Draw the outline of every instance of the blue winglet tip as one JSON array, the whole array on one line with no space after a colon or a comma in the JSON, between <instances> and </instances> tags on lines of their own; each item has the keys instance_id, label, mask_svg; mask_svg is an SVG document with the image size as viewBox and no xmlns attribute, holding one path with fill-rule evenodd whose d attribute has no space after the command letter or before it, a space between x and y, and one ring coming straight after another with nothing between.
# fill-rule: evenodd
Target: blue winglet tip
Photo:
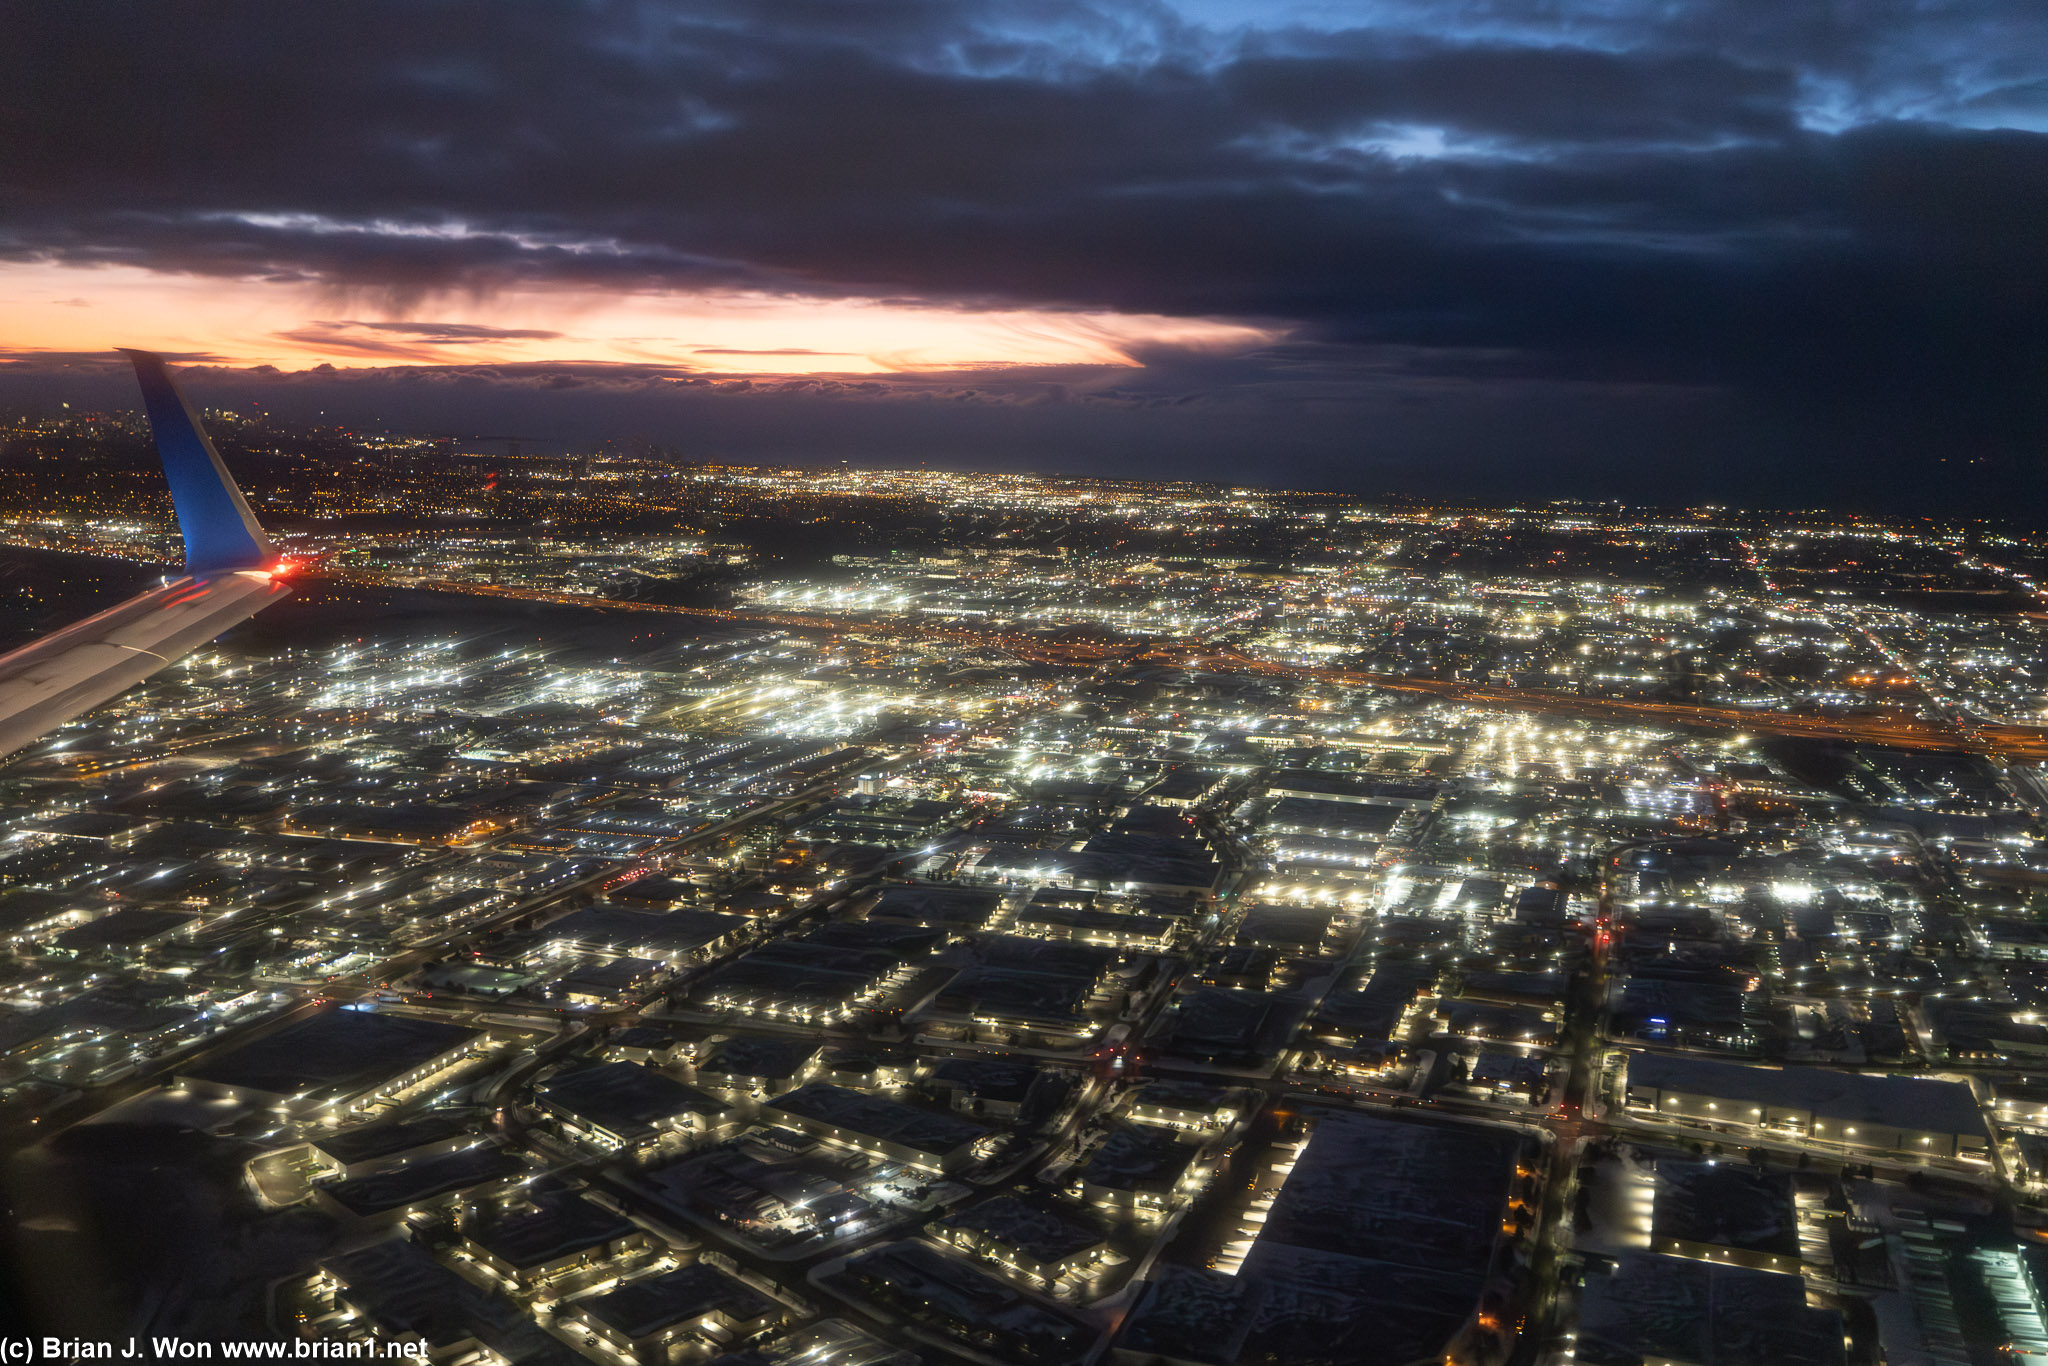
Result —
<instances>
[{"instance_id":1,"label":"blue winglet tip","mask_svg":"<svg viewBox=\"0 0 2048 1366\"><path fill-rule=\"evenodd\" d=\"M278 557L204 431L197 414L178 391L160 354L132 348L116 348L133 363L156 445L165 470L186 550L186 571L193 574L270 567Z\"/></svg>"}]
</instances>

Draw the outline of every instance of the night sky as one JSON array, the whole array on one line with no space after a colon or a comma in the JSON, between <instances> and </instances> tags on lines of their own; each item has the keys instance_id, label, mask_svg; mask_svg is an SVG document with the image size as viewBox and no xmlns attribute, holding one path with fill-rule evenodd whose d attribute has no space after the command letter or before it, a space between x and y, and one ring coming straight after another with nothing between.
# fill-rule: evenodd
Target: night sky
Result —
<instances>
[{"instance_id":1,"label":"night sky","mask_svg":"<svg viewBox=\"0 0 2048 1366\"><path fill-rule=\"evenodd\" d=\"M1100 4L765 0L757 4L67 4L12 5L0 49L0 406L135 402L103 348L148 345L189 358L195 399L335 422L578 441L637 435L694 456L1083 471L1496 499L1570 496L2041 516L2048 417L2048 6L2037 0L1410 3Z\"/></svg>"}]
</instances>

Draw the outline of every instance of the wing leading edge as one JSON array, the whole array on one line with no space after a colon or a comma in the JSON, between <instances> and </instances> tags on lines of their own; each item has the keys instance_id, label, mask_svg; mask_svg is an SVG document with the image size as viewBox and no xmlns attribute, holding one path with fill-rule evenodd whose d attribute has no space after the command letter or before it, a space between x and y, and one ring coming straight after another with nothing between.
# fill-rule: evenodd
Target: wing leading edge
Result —
<instances>
[{"instance_id":1,"label":"wing leading edge","mask_svg":"<svg viewBox=\"0 0 2048 1366\"><path fill-rule=\"evenodd\" d=\"M0 755L9 754L106 701L289 593L282 564L160 357L128 349L141 386L155 442L164 465L186 551L185 575L160 588L147 592L0 657Z\"/></svg>"}]
</instances>

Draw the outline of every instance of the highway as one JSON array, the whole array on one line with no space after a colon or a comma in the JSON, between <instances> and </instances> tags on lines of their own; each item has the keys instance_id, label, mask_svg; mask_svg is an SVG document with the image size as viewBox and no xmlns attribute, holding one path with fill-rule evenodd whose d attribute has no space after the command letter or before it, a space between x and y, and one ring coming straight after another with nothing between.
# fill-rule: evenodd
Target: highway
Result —
<instances>
[{"instance_id":1,"label":"highway","mask_svg":"<svg viewBox=\"0 0 2048 1366\"><path fill-rule=\"evenodd\" d=\"M1184 652L1164 648L1140 657L1148 662L1213 669L1425 694L1477 706L1585 719L1630 722L1651 726L1680 726L1956 752L1974 748L1970 738L1957 730L1905 717L1845 718L1751 711L1735 708L1587 696L1551 691L1298 665L1257 659L1232 650ZM2048 731L2000 736L2008 749L2033 749L2048 758Z\"/></svg>"},{"instance_id":2,"label":"highway","mask_svg":"<svg viewBox=\"0 0 2048 1366\"><path fill-rule=\"evenodd\" d=\"M2048 730L2008 725L1963 726L1930 722L1909 716L1830 717L1673 702L1597 697L1555 691L1296 664L1257 658L1227 646L1213 646L1183 638L1134 638L1126 642L1063 641L1023 631L931 624L904 617L863 619L748 609L686 607L492 585L431 581L413 585L421 589L598 609L675 615L778 629L909 640L1004 652L1034 662L1092 669L1115 663L1240 673L1417 694L1484 707L1580 719L1773 735L1929 751L1977 753L1998 761L2048 762Z\"/></svg>"}]
</instances>

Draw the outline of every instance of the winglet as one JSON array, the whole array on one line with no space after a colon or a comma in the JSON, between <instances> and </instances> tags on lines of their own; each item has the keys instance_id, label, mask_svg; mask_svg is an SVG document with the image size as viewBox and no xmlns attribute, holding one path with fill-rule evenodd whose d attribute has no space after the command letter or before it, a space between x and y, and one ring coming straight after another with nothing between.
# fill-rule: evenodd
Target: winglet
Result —
<instances>
[{"instance_id":1,"label":"winglet","mask_svg":"<svg viewBox=\"0 0 2048 1366\"><path fill-rule=\"evenodd\" d=\"M279 557L255 519L243 495L226 470L194 411L176 388L160 355L121 347L134 364L157 449L162 460L186 549L186 572L192 574L272 567Z\"/></svg>"}]
</instances>

